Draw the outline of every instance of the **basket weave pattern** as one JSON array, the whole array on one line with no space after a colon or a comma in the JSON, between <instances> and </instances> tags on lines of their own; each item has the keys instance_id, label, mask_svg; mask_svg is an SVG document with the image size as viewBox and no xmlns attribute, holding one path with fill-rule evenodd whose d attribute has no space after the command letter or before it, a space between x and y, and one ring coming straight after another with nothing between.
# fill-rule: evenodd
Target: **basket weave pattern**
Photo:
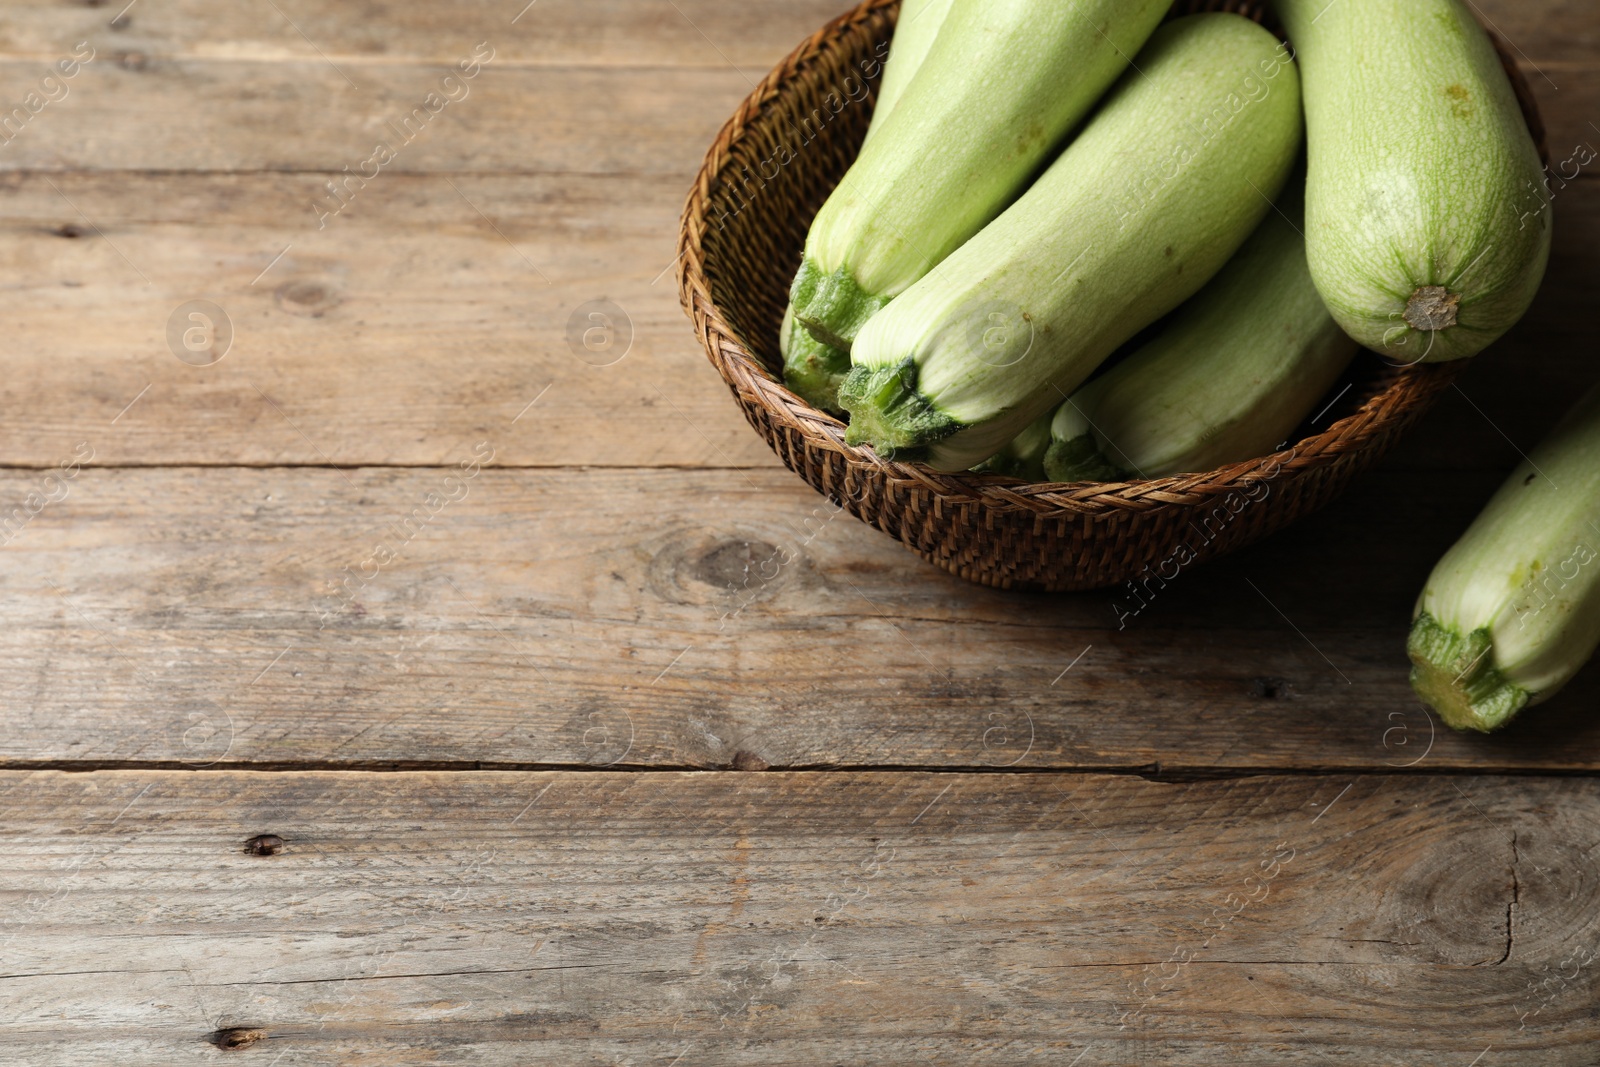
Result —
<instances>
[{"instance_id":1,"label":"basket weave pattern","mask_svg":"<svg viewBox=\"0 0 1600 1067\"><path fill-rule=\"evenodd\" d=\"M1395 369L1369 354L1356 358L1353 383L1314 428L1302 427L1298 441L1278 454L1200 474L1116 483L1031 484L993 475L941 474L919 464L887 461L868 448L847 446L842 422L808 405L782 385L777 333L811 219L852 162L871 118L871 94L897 14L899 0L868 0L808 38L745 99L714 140L685 206L680 233L679 294L704 348L751 423L783 461L820 492L944 569L969 580L1002 588L1074 590L1116 585L1141 575L1173 576L1173 571L1247 545L1331 501L1356 474L1375 463L1454 379L1465 361ZM1226 10L1262 20L1260 0L1178 0L1173 14ZM1525 81L1508 59L1505 63L1536 141L1544 153L1543 129Z\"/></svg>"}]
</instances>

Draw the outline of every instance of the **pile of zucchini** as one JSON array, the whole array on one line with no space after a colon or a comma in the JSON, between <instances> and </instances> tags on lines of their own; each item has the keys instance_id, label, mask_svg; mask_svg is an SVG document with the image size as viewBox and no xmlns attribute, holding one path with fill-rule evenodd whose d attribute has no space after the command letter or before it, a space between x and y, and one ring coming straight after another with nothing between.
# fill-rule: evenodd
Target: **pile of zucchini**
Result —
<instances>
[{"instance_id":1,"label":"pile of zucchini","mask_svg":"<svg viewBox=\"0 0 1600 1067\"><path fill-rule=\"evenodd\" d=\"M1108 481L1211 470L1280 448L1337 381L1361 345L1401 364L1461 359L1479 352L1521 319L1538 289L1550 251L1551 216L1544 170L1496 51L1462 0L1274 0L1289 43L1245 18L1220 12L1166 20L1170 0L905 0L868 135L859 156L812 223L780 337L787 384L810 403L848 418L847 441L943 471L984 470L1036 481ZM1440 564L1419 601L1410 647L1414 688L1454 726L1490 730L1566 682L1600 641L1600 391L1583 401Z\"/></svg>"},{"instance_id":2,"label":"pile of zucchini","mask_svg":"<svg viewBox=\"0 0 1600 1067\"><path fill-rule=\"evenodd\" d=\"M1197 472L1267 453L1302 422L1362 344L1403 363L1461 358L1479 351L1521 318L1537 289L1549 251L1549 212L1520 210L1544 178L1540 161L1493 46L1460 0L1277 0L1291 43L1236 15L1206 14L1165 21L1170 0L905 0L870 130L859 156L812 223L781 336L787 382L812 404L849 417L849 441L949 472L980 466L1041 479L1074 481ZM1158 334L1096 378L1102 364L1159 321Z\"/></svg>"}]
</instances>

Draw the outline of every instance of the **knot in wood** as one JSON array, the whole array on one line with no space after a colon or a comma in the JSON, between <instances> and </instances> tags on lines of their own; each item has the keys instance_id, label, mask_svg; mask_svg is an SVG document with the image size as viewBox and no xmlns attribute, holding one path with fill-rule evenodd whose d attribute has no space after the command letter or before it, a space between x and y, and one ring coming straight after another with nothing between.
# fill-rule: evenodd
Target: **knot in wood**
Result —
<instances>
[{"instance_id":1,"label":"knot in wood","mask_svg":"<svg viewBox=\"0 0 1600 1067\"><path fill-rule=\"evenodd\" d=\"M321 317L342 302L342 297L325 283L313 280L299 280L285 283L275 291L275 299L283 310L296 316L313 318Z\"/></svg>"},{"instance_id":2,"label":"knot in wood","mask_svg":"<svg viewBox=\"0 0 1600 1067\"><path fill-rule=\"evenodd\" d=\"M231 1050L245 1048L265 1039L268 1035L265 1029L250 1027L233 1027L214 1031L207 1040L220 1049Z\"/></svg>"},{"instance_id":3,"label":"knot in wood","mask_svg":"<svg viewBox=\"0 0 1600 1067\"><path fill-rule=\"evenodd\" d=\"M280 853L285 847L286 843L284 839L274 834L263 834L250 838L245 842L244 851L250 855L261 856L271 856Z\"/></svg>"}]
</instances>

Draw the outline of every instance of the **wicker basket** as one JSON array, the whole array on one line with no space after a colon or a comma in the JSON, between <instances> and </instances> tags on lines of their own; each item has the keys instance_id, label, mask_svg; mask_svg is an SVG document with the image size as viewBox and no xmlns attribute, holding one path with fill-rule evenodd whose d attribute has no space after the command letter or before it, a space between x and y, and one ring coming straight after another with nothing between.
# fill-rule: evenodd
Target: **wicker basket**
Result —
<instances>
[{"instance_id":1,"label":"wicker basket","mask_svg":"<svg viewBox=\"0 0 1600 1067\"><path fill-rule=\"evenodd\" d=\"M1001 588L1076 590L1115 585L1139 575L1163 575L1249 544L1331 501L1359 471L1371 466L1425 411L1462 368L1459 362L1395 369L1369 353L1359 357L1316 427L1302 426L1296 444L1273 456L1192 475L1117 483L1031 484L993 475L941 474L922 465L885 460L870 449L847 446L842 422L808 405L782 385L777 335L810 221L856 155L871 113L860 71L891 36L899 0L869 0L808 38L744 100L712 144L683 212L680 239L680 296L706 351L751 423L789 467L826 496L939 566L966 579ZM1501 47L1501 54L1536 141L1544 153L1544 131L1526 83ZM1228 9L1261 20L1264 4L1248 0L1179 2L1173 13Z\"/></svg>"}]
</instances>

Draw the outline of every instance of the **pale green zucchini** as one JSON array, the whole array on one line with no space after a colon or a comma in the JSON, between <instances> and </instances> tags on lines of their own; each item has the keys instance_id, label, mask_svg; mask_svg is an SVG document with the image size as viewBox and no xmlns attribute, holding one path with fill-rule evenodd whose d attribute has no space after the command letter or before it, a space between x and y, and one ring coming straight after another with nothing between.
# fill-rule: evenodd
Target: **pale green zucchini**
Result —
<instances>
[{"instance_id":1,"label":"pale green zucchini","mask_svg":"<svg viewBox=\"0 0 1600 1067\"><path fill-rule=\"evenodd\" d=\"M1488 731L1504 724L1522 708L1550 697L1582 667L1600 644L1600 413L1600 389L1591 390L1504 483L1469 529L1435 566L1418 601L1408 647L1414 689L1454 728Z\"/></svg>"},{"instance_id":2,"label":"pale green zucchini","mask_svg":"<svg viewBox=\"0 0 1600 1067\"><path fill-rule=\"evenodd\" d=\"M927 55L950 8L952 0L903 0L876 96L875 108L863 143L870 142L897 103ZM837 387L850 366L848 353L817 340L794 320L791 300L780 331L780 350L784 363L784 379L791 389L817 408L842 416L837 400Z\"/></svg>"},{"instance_id":3,"label":"pale green zucchini","mask_svg":"<svg viewBox=\"0 0 1600 1067\"><path fill-rule=\"evenodd\" d=\"M1314 409L1358 350L1329 314L1313 283L1306 260L1301 189L1292 184L1232 261L1164 326L1160 334L1118 365L1079 389L1056 413L1045 468L1051 481L1121 480L1205 471L1271 453Z\"/></svg>"},{"instance_id":4,"label":"pale green zucchini","mask_svg":"<svg viewBox=\"0 0 1600 1067\"><path fill-rule=\"evenodd\" d=\"M1089 111L1159 23L1171 0L955 0L923 63L893 110L825 203L809 230L803 261L790 292L797 316L819 340L846 350L869 317L929 271L1000 212L1066 135Z\"/></svg>"},{"instance_id":5,"label":"pale green zucchini","mask_svg":"<svg viewBox=\"0 0 1600 1067\"><path fill-rule=\"evenodd\" d=\"M1457 359L1475 354L1509 329L1525 313L1542 279L1550 248L1551 216L1541 163L1506 75L1487 36L1460 0L1275 0L1302 68L1309 154L1307 250L1313 276L1335 318L1356 341L1403 363Z\"/></svg>"},{"instance_id":6,"label":"pale green zucchini","mask_svg":"<svg viewBox=\"0 0 1600 1067\"><path fill-rule=\"evenodd\" d=\"M942 471L963 471L997 452L1024 427L1058 405L1122 342L1193 294L1221 268L1260 222L1294 162L1302 134L1297 73L1272 34L1235 14L1207 14L1178 19L1159 30L1090 124L1015 205L871 320L859 335L839 400L852 416L848 440L899 458L924 460Z\"/></svg>"},{"instance_id":7,"label":"pale green zucchini","mask_svg":"<svg viewBox=\"0 0 1600 1067\"><path fill-rule=\"evenodd\" d=\"M952 4L952 0L902 0L890 48L879 83L874 111L866 135L866 141L870 141L896 106L929 53Z\"/></svg>"}]
</instances>

